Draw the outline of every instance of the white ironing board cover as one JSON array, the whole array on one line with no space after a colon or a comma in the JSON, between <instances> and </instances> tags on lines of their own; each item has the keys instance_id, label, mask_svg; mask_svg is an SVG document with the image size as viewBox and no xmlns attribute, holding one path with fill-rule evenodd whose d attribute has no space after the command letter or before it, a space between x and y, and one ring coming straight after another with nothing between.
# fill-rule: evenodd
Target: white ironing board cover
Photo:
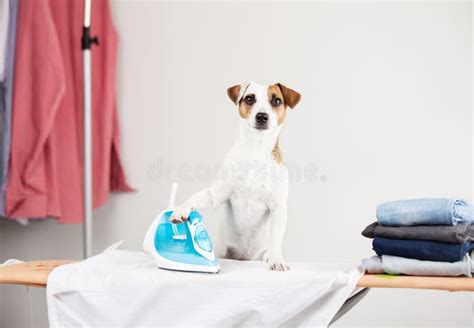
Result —
<instances>
[{"instance_id":1,"label":"white ironing board cover","mask_svg":"<svg viewBox=\"0 0 474 328\"><path fill-rule=\"evenodd\" d=\"M177 272L158 269L149 255L139 252L109 250L84 261L55 268L48 277L47 294L49 322L51 327L74 326L109 326L120 327L143 326L290 326L305 325L325 328L354 289L362 273L359 268L338 264L290 263L291 270L286 272L269 271L263 262L220 260L221 270L220 274Z\"/></svg>"}]
</instances>

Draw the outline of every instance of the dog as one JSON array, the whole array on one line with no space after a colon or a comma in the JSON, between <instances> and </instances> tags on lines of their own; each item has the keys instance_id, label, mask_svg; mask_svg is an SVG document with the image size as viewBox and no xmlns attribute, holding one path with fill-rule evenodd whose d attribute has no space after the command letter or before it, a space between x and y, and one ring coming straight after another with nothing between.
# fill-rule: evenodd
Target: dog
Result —
<instances>
[{"instance_id":1,"label":"dog","mask_svg":"<svg viewBox=\"0 0 474 328\"><path fill-rule=\"evenodd\" d=\"M277 271L290 270L282 255L282 244L287 222L288 170L284 165L279 145L279 136L285 122L287 107L294 109L301 99L301 94L279 83L271 85L263 85L253 82L228 87L227 94L236 106L239 116L240 132L239 136L223 161L223 167L234 169L232 177L221 177L208 188L193 195L182 204L176 207L170 221L178 224L188 219L190 211L207 209L225 206L225 214L219 224L221 243L218 256L238 260L263 260L268 263L269 269Z\"/></svg>"}]
</instances>

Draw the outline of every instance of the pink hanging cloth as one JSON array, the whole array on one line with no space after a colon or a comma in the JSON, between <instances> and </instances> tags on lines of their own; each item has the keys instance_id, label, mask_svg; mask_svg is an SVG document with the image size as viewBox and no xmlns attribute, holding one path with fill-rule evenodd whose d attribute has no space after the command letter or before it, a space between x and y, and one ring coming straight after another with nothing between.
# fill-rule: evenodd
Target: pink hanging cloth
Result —
<instances>
[{"instance_id":1,"label":"pink hanging cloth","mask_svg":"<svg viewBox=\"0 0 474 328\"><path fill-rule=\"evenodd\" d=\"M83 170L82 160L83 156L83 87L81 43L84 1L46 0L21 0L19 10L13 104L11 153L6 199L6 213L9 218L28 217L56 217L62 223L81 223L83 219ZM126 181L119 154L119 134L115 86L118 37L111 18L108 0L92 0L91 34L99 37L100 46L92 46L92 131L93 153L93 207L98 207L106 202L110 191L132 191Z\"/></svg>"}]
</instances>

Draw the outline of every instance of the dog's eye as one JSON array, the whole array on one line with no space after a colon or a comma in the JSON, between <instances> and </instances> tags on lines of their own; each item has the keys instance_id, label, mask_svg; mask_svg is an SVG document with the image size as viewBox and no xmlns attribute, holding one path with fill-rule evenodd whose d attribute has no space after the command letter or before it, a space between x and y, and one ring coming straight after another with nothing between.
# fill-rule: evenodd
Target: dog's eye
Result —
<instances>
[{"instance_id":1,"label":"dog's eye","mask_svg":"<svg viewBox=\"0 0 474 328\"><path fill-rule=\"evenodd\" d=\"M274 97L271 102L272 106L277 107L280 105L281 105L282 102L280 98Z\"/></svg>"},{"instance_id":2,"label":"dog's eye","mask_svg":"<svg viewBox=\"0 0 474 328\"><path fill-rule=\"evenodd\" d=\"M245 96L244 100L247 105L253 105L255 102L255 95L252 94L250 95Z\"/></svg>"}]
</instances>

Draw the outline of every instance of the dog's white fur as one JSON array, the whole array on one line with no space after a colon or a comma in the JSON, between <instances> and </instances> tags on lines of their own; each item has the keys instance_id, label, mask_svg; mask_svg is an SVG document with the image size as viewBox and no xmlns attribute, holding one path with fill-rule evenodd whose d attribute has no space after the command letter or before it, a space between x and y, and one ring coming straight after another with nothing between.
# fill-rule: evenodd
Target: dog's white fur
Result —
<instances>
[{"instance_id":1,"label":"dog's white fur","mask_svg":"<svg viewBox=\"0 0 474 328\"><path fill-rule=\"evenodd\" d=\"M174 222L179 223L186 219L192 210L208 209L224 205L226 214L220 221L221 247L219 256L236 259L259 260L266 260L271 270L284 271L289 269L282 255L282 244L287 222L288 171L286 167L273 158L272 151L277 141L283 124L278 124L278 117L268 100L267 86L252 82L241 85L239 97L236 102L238 107L241 99L250 94L254 94L256 101L252 108L250 115L246 118L239 117L240 131L239 136L235 143L225 157L223 168L232 169L233 176L221 177L212 186L193 195L180 206L176 208L171 218ZM255 115L262 112L269 115L268 129L264 130L256 129Z\"/></svg>"}]
</instances>

